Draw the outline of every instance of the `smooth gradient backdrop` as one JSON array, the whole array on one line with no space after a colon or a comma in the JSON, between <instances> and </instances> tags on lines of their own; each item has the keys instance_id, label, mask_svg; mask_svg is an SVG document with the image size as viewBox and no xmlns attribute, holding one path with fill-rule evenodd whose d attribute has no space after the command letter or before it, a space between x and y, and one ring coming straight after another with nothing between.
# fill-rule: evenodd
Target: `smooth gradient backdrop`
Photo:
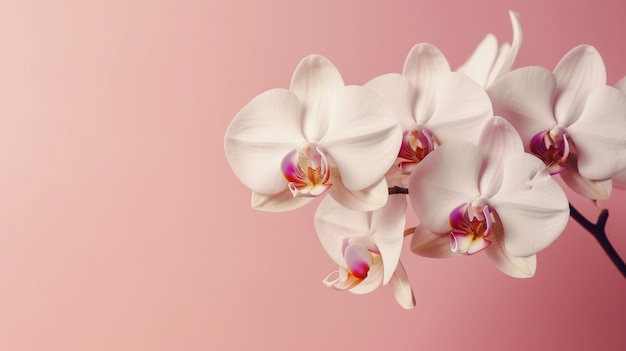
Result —
<instances>
[{"instance_id":1,"label":"smooth gradient backdrop","mask_svg":"<svg viewBox=\"0 0 626 351\"><path fill-rule=\"evenodd\" d=\"M520 12L525 37L516 66L539 64L551 69L568 50L581 43L593 44L605 59L610 85L626 74L624 1L505 1L393 0L379 1L213 0L91 0L0 1L0 351L294 350L626 350L626 282L591 237L573 222L553 246L540 253L536 277L520 281L501 274L482 254L465 259L435 260L417 257L405 250L403 259L413 284L418 306L409 312L397 306L388 287L362 297L324 287L321 280L336 267L319 245L312 223L315 204L289 213L269 214L251 210L249 192L233 175L224 158L223 135L232 117L252 98L267 89L287 86L300 58L318 52L333 61L349 84L361 84L382 73L401 71L406 54L418 42L432 42L446 54L453 68L461 64L489 31L503 41L512 40L508 9ZM622 256L626 256L626 192L615 191L611 199L600 204L610 209L609 234ZM592 204L572 194L572 201L592 218L597 213Z\"/></svg>"}]
</instances>

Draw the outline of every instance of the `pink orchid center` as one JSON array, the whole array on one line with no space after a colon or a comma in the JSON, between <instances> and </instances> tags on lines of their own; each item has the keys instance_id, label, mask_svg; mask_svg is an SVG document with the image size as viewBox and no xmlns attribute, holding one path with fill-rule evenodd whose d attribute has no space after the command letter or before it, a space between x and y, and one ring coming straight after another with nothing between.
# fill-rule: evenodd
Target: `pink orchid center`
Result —
<instances>
[{"instance_id":1,"label":"pink orchid center","mask_svg":"<svg viewBox=\"0 0 626 351\"><path fill-rule=\"evenodd\" d=\"M327 276L323 281L325 285L332 287L338 290L349 290L359 285L371 275L376 276L376 270L380 270L382 266L382 258L376 247L374 249L370 248L370 243L357 241L350 243L350 240L345 240L343 247L343 258L345 262L345 266Z\"/></svg>"},{"instance_id":2,"label":"pink orchid center","mask_svg":"<svg viewBox=\"0 0 626 351\"><path fill-rule=\"evenodd\" d=\"M449 223L452 228L450 235L450 244L452 252L469 255L479 252L487 248L491 243L489 236L491 232L494 212L484 201L479 199L471 204L464 204L454 209L450 215L449 219Z\"/></svg>"},{"instance_id":3,"label":"pink orchid center","mask_svg":"<svg viewBox=\"0 0 626 351\"><path fill-rule=\"evenodd\" d=\"M374 261L373 252L363 243L353 243L345 242L343 254L349 274L357 279L362 280L366 278L370 269L370 268Z\"/></svg>"},{"instance_id":4,"label":"pink orchid center","mask_svg":"<svg viewBox=\"0 0 626 351\"><path fill-rule=\"evenodd\" d=\"M547 167L551 175L559 173L566 169L566 162L571 150L569 137L563 130L558 127L553 128L555 129L542 131L536 134L531 138L530 145L531 152L540 158Z\"/></svg>"},{"instance_id":5,"label":"pink orchid center","mask_svg":"<svg viewBox=\"0 0 626 351\"><path fill-rule=\"evenodd\" d=\"M437 140L432 132L425 128L414 128L404 132L400 150L398 155L399 161L399 168L403 174L410 174L417 165L431 152L437 147Z\"/></svg>"},{"instance_id":6,"label":"pink orchid center","mask_svg":"<svg viewBox=\"0 0 626 351\"><path fill-rule=\"evenodd\" d=\"M281 166L283 175L288 182L289 189L294 197L315 197L324 194L332 185L329 181L331 173L327 152L320 147L313 144L307 144L299 150L293 150L284 157Z\"/></svg>"}]
</instances>

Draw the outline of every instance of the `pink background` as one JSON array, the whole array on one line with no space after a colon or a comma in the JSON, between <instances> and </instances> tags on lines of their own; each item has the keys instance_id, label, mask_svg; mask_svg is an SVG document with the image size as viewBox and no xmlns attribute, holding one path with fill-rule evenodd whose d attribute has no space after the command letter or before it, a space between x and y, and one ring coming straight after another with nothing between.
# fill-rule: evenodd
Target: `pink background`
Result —
<instances>
[{"instance_id":1,"label":"pink background","mask_svg":"<svg viewBox=\"0 0 626 351\"><path fill-rule=\"evenodd\" d=\"M553 68L563 54L579 43L591 43L603 54L611 84L626 74L624 1L401 1L240 1L14 1L0 2L0 350L432 350L626 350L626 283L589 235L572 222L556 243L540 254L537 275L531 280L508 279L483 256L443 261L420 258L405 252L404 260L416 294L417 308L407 312L397 306L388 287L362 297L326 288L320 280L336 268L319 245L311 223L315 205L284 214L266 214L249 209L249 192L233 176L224 158L223 135L230 120L252 97L269 88L288 86L293 69L303 56L319 52L333 61L350 84L361 84L378 74L400 71L408 50L417 42L432 42L446 54L453 68L461 64L488 31L507 41L512 37L507 9L516 9L522 16L524 41L516 66L538 64ZM626 192L618 192L602 204L611 210L608 231L618 250L626 257ZM593 218L597 212L580 197L571 200Z\"/></svg>"}]
</instances>

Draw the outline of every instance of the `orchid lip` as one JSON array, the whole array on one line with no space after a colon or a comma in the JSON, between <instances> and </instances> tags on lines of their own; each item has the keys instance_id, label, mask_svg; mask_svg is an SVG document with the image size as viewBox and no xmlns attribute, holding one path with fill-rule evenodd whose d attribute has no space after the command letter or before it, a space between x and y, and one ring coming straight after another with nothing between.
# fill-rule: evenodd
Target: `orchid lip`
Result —
<instances>
[{"instance_id":1,"label":"orchid lip","mask_svg":"<svg viewBox=\"0 0 626 351\"><path fill-rule=\"evenodd\" d=\"M366 245L359 243L347 245L344 251L344 257L349 273L353 276L361 280L366 278L373 262L373 256L371 252L367 249Z\"/></svg>"},{"instance_id":2,"label":"orchid lip","mask_svg":"<svg viewBox=\"0 0 626 351\"><path fill-rule=\"evenodd\" d=\"M338 290L348 290L358 285L362 280L355 277L349 274L347 274L345 270L342 270L333 272L326 277L323 281L324 284L330 287L334 288Z\"/></svg>"},{"instance_id":3,"label":"orchid lip","mask_svg":"<svg viewBox=\"0 0 626 351\"><path fill-rule=\"evenodd\" d=\"M566 169L566 162L571 151L570 144L570 140L569 135L557 127L552 130L546 130L536 133L530 140L530 151L543 161L551 175L558 174Z\"/></svg>"},{"instance_id":4,"label":"orchid lip","mask_svg":"<svg viewBox=\"0 0 626 351\"><path fill-rule=\"evenodd\" d=\"M324 282L327 286L332 287L338 290L349 290L355 287L368 278L371 270L374 266L383 264L382 263L380 254L371 250L366 243L361 242L351 243L347 240L342 244L343 256L345 266L327 276Z\"/></svg>"},{"instance_id":5,"label":"orchid lip","mask_svg":"<svg viewBox=\"0 0 626 351\"><path fill-rule=\"evenodd\" d=\"M462 254L471 255L486 249L491 243L489 236L491 231L493 211L481 198L470 205L466 204L461 205L454 209L450 215L449 222L452 229L450 233L450 244L452 252Z\"/></svg>"},{"instance_id":6,"label":"orchid lip","mask_svg":"<svg viewBox=\"0 0 626 351\"><path fill-rule=\"evenodd\" d=\"M414 128L404 132L400 150L398 156L400 160L399 167L403 174L410 174L417 164L436 148L437 144L437 139L431 131L425 128Z\"/></svg>"},{"instance_id":7,"label":"orchid lip","mask_svg":"<svg viewBox=\"0 0 626 351\"><path fill-rule=\"evenodd\" d=\"M313 144L307 144L299 150L293 150L284 157L281 166L283 175L288 182L288 187L294 197L316 197L325 193L332 185L329 181L331 173L331 169L326 151L320 147Z\"/></svg>"}]
</instances>

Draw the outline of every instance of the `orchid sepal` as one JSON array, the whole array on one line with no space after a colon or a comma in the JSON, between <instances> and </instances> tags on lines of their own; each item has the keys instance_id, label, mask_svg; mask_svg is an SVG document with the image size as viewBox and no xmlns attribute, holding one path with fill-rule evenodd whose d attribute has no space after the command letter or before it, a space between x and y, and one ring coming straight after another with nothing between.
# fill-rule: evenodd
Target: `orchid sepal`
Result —
<instances>
[{"instance_id":1,"label":"orchid sepal","mask_svg":"<svg viewBox=\"0 0 626 351\"><path fill-rule=\"evenodd\" d=\"M485 88L492 84L498 78L510 71L516 58L522 43L523 36L520 18L519 14L513 11L509 11L509 15L511 23L513 36L511 44L504 43L498 47L498 42L496 36L490 33L481 41L466 62L456 70L466 75Z\"/></svg>"},{"instance_id":2,"label":"orchid sepal","mask_svg":"<svg viewBox=\"0 0 626 351\"><path fill-rule=\"evenodd\" d=\"M401 261L399 261L396 269L394 273L389 282L391 286L392 292L398 304L403 308L407 310L414 308L416 304L415 298L407 273Z\"/></svg>"}]
</instances>

